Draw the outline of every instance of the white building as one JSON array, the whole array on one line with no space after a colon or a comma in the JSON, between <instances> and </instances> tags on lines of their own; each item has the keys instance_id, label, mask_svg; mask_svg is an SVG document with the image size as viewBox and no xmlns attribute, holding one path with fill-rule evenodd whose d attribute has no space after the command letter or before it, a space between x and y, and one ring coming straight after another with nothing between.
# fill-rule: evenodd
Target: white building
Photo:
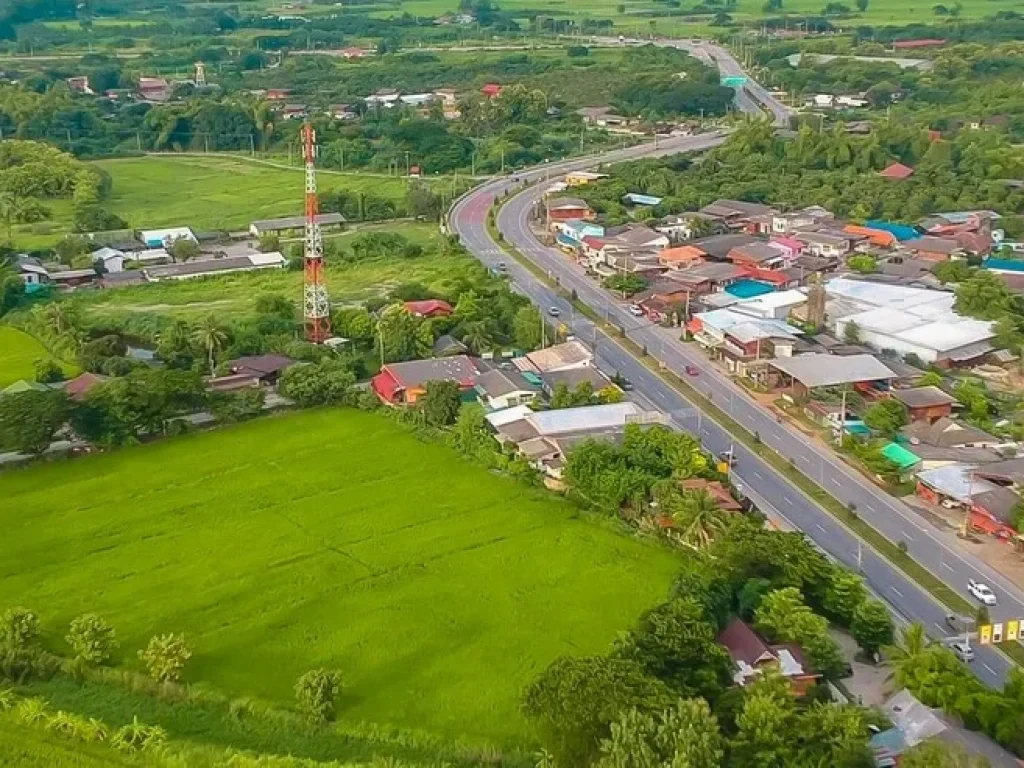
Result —
<instances>
[{"instance_id":1,"label":"white building","mask_svg":"<svg viewBox=\"0 0 1024 768\"><path fill-rule=\"evenodd\" d=\"M174 242L181 239L189 240L194 243L198 243L198 240L190 228L186 227L146 230L140 232L140 239L148 246L152 248L168 247Z\"/></svg>"},{"instance_id":2,"label":"white building","mask_svg":"<svg viewBox=\"0 0 1024 768\"><path fill-rule=\"evenodd\" d=\"M892 350L903 356L914 354L926 363L961 363L971 361L991 351L995 323L963 317L952 310L956 299L953 293L854 280L847 278L835 278L825 285L829 301L828 314L837 336L844 337L848 325L854 323L862 342L878 350Z\"/></svg>"}]
</instances>

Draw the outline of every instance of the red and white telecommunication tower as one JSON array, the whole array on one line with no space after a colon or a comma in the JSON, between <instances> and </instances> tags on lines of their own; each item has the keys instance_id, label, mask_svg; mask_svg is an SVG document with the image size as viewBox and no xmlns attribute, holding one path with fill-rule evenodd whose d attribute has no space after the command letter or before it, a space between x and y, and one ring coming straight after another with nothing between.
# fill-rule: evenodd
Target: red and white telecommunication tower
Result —
<instances>
[{"instance_id":1,"label":"red and white telecommunication tower","mask_svg":"<svg viewBox=\"0 0 1024 768\"><path fill-rule=\"evenodd\" d=\"M304 294L303 309L306 341L319 344L330 338L330 304L324 277L323 250L320 226L318 219L318 203L315 168L316 138L312 126L307 122L302 129L306 173L305 178L306 203L305 208L304 277Z\"/></svg>"}]
</instances>

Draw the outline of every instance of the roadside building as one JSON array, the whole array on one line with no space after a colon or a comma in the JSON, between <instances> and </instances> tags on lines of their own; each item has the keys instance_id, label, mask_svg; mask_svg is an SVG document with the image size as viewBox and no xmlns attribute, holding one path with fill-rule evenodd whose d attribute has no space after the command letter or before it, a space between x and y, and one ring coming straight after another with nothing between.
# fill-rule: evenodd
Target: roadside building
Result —
<instances>
[{"instance_id":1,"label":"roadside building","mask_svg":"<svg viewBox=\"0 0 1024 768\"><path fill-rule=\"evenodd\" d=\"M933 422L923 421L913 422L901 428L901 433L907 441L914 445L921 443L942 448L995 448L1003 443L1001 439L965 423L958 422L949 417L940 417Z\"/></svg>"},{"instance_id":2,"label":"roadside building","mask_svg":"<svg viewBox=\"0 0 1024 768\"><path fill-rule=\"evenodd\" d=\"M559 386L563 385L571 391L584 384L589 384L595 393L612 385L611 381L606 377L594 366L589 367L560 370L538 374L544 394L550 398Z\"/></svg>"},{"instance_id":3,"label":"roadside building","mask_svg":"<svg viewBox=\"0 0 1024 768\"><path fill-rule=\"evenodd\" d=\"M523 373L528 371L539 374L543 374L576 369L588 368L593 365L594 355L583 343L577 340L573 340L532 352L512 361Z\"/></svg>"},{"instance_id":4,"label":"roadside building","mask_svg":"<svg viewBox=\"0 0 1024 768\"><path fill-rule=\"evenodd\" d=\"M957 400L936 386L925 386L905 389L894 389L891 394L893 398L899 401L907 408L908 416L911 422L922 421L933 422L943 417L947 417L951 415L953 405Z\"/></svg>"},{"instance_id":5,"label":"roadside building","mask_svg":"<svg viewBox=\"0 0 1024 768\"><path fill-rule=\"evenodd\" d=\"M774 667L787 681L794 695L801 696L807 693L821 676L811 670L800 647L795 644L769 644L747 624L739 618L733 618L718 636L717 641L728 653L734 664L733 683L744 687L757 679L765 668Z\"/></svg>"},{"instance_id":6,"label":"roadside building","mask_svg":"<svg viewBox=\"0 0 1024 768\"><path fill-rule=\"evenodd\" d=\"M489 410L500 410L533 403L542 391L540 380L535 374L525 374L517 370L492 369L480 375L476 382L475 388L480 402Z\"/></svg>"},{"instance_id":7,"label":"roadside building","mask_svg":"<svg viewBox=\"0 0 1024 768\"><path fill-rule=\"evenodd\" d=\"M548 219L552 222L558 222L574 220L592 220L595 216L586 201L580 198L566 197L557 197L547 201L545 208Z\"/></svg>"},{"instance_id":8,"label":"roadside building","mask_svg":"<svg viewBox=\"0 0 1024 768\"><path fill-rule=\"evenodd\" d=\"M464 355L411 361L386 364L371 381L371 388L383 402L392 405L413 405L425 393L427 381L455 381L463 393L475 394L474 387L480 375L480 371L472 359Z\"/></svg>"},{"instance_id":9,"label":"roadside building","mask_svg":"<svg viewBox=\"0 0 1024 768\"><path fill-rule=\"evenodd\" d=\"M565 175L565 184L570 187L583 186L608 177L608 174L585 171L573 171Z\"/></svg>"},{"instance_id":10,"label":"roadside building","mask_svg":"<svg viewBox=\"0 0 1024 768\"><path fill-rule=\"evenodd\" d=\"M813 390L824 387L848 386L866 396L876 396L889 391L891 382L898 377L894 372L872 355L859 355L841 356L825 354L809 354L786 358L778 358L767 362L774 371L773 383L776 387L789 389L796 399L807 398Z\"/></svg>"},{"instance_id":11,"label":"roadside building","mask_svg":"<svg viewBox=\"0 0 1024 768\"><path fill-rule=\"evenodd\" d=\"M915 258L933 262L939 262L946 261L964 252L956 239L943 238L927 235L902 242L902 248L913 254Z\"/></svg>"}]
</instances>

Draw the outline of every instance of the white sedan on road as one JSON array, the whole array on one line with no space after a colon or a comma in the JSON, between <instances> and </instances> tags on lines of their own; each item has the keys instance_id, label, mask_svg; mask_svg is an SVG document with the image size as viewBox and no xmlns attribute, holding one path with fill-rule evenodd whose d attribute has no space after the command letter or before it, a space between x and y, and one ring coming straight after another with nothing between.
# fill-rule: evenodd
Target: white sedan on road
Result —
<instances>
[{"instance_id":1,"label":"white sedan on road","mask_svg":"<svg viewBox=\"0 0 1024 768\"><path fill-rule=\"evenodd\" d=\"M994 606L997 602L994 594L990 588L985 584L972 579L968 581L967 588L971 595L986 606Z\"/></svg>"}]
</instances>

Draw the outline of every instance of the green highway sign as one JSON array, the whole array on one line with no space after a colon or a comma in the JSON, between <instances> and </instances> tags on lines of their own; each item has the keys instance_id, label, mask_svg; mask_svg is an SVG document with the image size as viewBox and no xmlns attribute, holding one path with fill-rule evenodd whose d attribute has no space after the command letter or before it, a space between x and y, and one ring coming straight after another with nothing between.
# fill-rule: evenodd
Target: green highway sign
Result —
<instances>
[{"instance_id":1,"label":"green highway sign","mask_svg":"<svg viewBox=\"0 0 1024 768\"><path fill-rule=\"evenodd\" d=\"M747 82L747 78L743 76L723 76L721 79L721 85L737 88L744 86Z\"/></svg>"}]
</instances>

